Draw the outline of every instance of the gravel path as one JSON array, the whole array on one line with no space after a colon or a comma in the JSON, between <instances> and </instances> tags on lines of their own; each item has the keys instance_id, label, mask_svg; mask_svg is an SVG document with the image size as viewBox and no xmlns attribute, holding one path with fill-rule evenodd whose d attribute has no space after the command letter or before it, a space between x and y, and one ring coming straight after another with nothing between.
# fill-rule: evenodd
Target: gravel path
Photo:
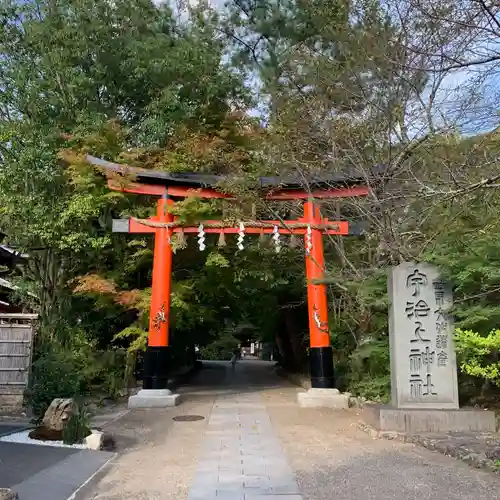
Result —
<instances>
[{"instance_id":1,"label":"gravel path","mask_svg":"<svg viewBox=\"0 0 500 500\"><path fill-rule=\"evenodd\" d=\"M500 497L500 480L492 474L472 469L460 462L409 444L399 442L373 439L358 428L359 415L356 410L338 411L299 408L296 402L297 388L276 376L270 362L243 361L237 364L235 375L231 376L230 365L221 363L208 364L197 376L192 385L181 390L185 399L179 407L167 409L135 410L110 426L109 430L115 434L121 456L86 498L104 500L187 500L189 493L200 493L200 470L208 467L207 452L213 451L214 436L224 446L230 446L230 441L220 433L223 428L237 436L239 443L232 451L242 453L259 451L269 471L264 482L272 489L272 458L278 459L283 469L290 465L289 486L295 481L300 494L244 496L232 496L232 500L255 498L262 500L278 499L329 500L336 498L348 500L493 500ZM239 417L247 428L251 419L269 423L260 436L262 445L241 433L237 423ZM219 494L214 495L214 473L203 477L207 488L206 500L224 498ZM204 420L192 422L173 422L172 417L182 414L204 416ZM221 454L212 457L213 465L220 471ZM250 417L242 411L245 407L250 409ZM239 473L230 481L240 481Z\"/></svg>"},{"instance_id":2,"label":"gravel path","mask_svg":"<svg viewBox=\"0 0 500 500\"><path fill-rule=\"evenodd\" d=\"M298 409L295 404L297 388L284 387L278 390L268 391L264 396L269 414L296 476L304 500L330 500L336 498L347 500L489 500L500 498L500 479L492 474L469 468L466 464L411 444L392 441L373 439L358 428L359 410L338 411L313 409Z\"/></svg>"},{"instance_id":3,"label":"gravel path","mask_svg":"<svg viewBox=\"0 0 500 500\"><path fill-rule=\"evenodd\" d=\"M224 366L215 365L212 369L204 369L187 389L180 389L181 393L189 389L189 394L179 407L164 409L134 410L105 428L116 437L118 451L120 455L108 472L97 484L86 492L85 498L104 500L186 500L195 473L200 446L215 399L226 374ZM171 420L178 415L201 415L205 420L190 422L178 422Z\"/></svg>"}]
</instances>

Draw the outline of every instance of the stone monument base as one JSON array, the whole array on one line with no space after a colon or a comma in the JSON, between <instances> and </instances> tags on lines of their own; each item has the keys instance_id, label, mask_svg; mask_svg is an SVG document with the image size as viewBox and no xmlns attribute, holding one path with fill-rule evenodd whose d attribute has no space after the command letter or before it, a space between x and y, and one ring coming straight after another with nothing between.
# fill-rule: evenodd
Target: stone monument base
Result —
<instances>
[{"instance_id":1,"label":"stone monument base","mask_svg":"<svg viewBox=\"0 0 500 500\"><path fill-rule=\"evenodd\" d=\"M428 433L461 432L496 432L495 412L489 410L469 409L404 409L388 406L368 404L363 411L363 416L366 422L379 431L398 432L411 434Z\"/></svg>"},{"instance_id":2,"label":"stone monument base","mask_svg":"<svg viewBox=\"0 0 500 500\"><path fill-rule=\"evenodd\" d=\"M180 403L180 395L172 393L169 389L142 389L135 395L130 397L128 403L128 409L147 408L157 408L174 407Z\"/></svg>"},{"instance_id":3,"label":"stone monument base","mask_svg":"<svg viewBox=\"0 0 500 500\"><path fill-rule=\"evenodd\" d=\"M349 394L342 394L336 389L312 388L304 392L298 393L297 397L299 405L304 408L311 407L320 407L338 409L348 409L350 397Z\"/></svg>"}]
</instances>

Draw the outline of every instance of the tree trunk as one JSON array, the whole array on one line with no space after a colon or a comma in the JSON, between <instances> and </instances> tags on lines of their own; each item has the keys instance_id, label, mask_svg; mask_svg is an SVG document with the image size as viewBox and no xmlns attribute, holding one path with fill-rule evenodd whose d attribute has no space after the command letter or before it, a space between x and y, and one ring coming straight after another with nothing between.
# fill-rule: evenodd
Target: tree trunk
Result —
<instances>
[{"instance_id":1,"label":"tree trunk","mask_svg":"<svg viewBox=\"0 0 500 500\"><path fill-rule=\"evenodd\" d=\"M305 359L305 353L303 343L303 337L299 322L298 323L294 309L287 308L283 310L283 319L290 345L291 352L293 357L293 368L297 371L303 368Z\"/></svg>"}]
</instances>

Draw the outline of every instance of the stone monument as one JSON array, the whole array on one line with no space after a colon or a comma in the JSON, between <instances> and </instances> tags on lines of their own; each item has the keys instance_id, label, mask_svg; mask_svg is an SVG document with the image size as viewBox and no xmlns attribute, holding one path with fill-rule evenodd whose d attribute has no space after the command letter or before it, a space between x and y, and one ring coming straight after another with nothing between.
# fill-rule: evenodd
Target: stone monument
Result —
<instances>
[{"instance_id":1,"label":"stone monument","mask_svg":"<svg viewBox=\"0 0 500 500\"><path fill-rule=\"evenodd\" d=\"M390 344L392 403L396 408L411 408L458 409L458 389L456 359L453 342L453 321L449 314L453 302L451 287L441 279L436 267L426 264L404 263L392 269L389 277L388 290L390 303L389 318L389 336Z\"/></svg>"},{"instance_id":2,"label":"stone monument","mask_svg":"<svg viewBox=\"0 0 500 500\"><path fill-rule=\"evenodd\" d=\"M456 356L453 339L454 328L450 310L453 304L451 285L442 279L437 268L431 264L405 262L391 269L388 280L390 361L391 365L391 406L368 405L366 413L367 419L380 430L406 432L487 431L495 432L495 413L482 410L459 410Z\"/></svg>"}]
</instances>

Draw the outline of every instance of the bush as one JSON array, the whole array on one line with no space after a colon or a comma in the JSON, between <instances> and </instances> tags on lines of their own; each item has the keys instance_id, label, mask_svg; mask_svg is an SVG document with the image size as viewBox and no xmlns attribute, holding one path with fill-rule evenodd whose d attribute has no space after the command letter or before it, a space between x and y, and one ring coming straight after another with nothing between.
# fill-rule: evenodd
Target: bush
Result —
<instances>
[{"instance_id":1,"label":"bush","mask_svg":"<svg viewBox=\"0 0 500 500\"><path fill-rule=\"evenodd\" d=\"M93 363L95 366L95 373L92 380L92 385L98 385L101 390L111 399L116 399L128 386L133 368L128 365L132 362L132 355L128 353L125 349L113 349L106 351L99 351L94 354L93 359Z\"/></svg>"},{"instance_id":2,"label":"bush","mask_svg":"<svg viewBox=\"0 0 500 500\"><path fill-rule=\"evenodd\" d=\"M83 443L84 438L91 434L91 429L90 422L91 416L86 407L81 404L75 404L74 412L64 426L62 431L63 443L70 445Z\"/></svg>"},{"instance_id":3,"label":"bush","mask_svg":"<svg viewBox=\"0 0 500 500\"><path fill-rule=\"evenodd\" d=\"M232 334L226 332L226 334L212 343L200 349L200 352L202 359L209 360L230 360L235 350L238 346L239 342Z\"/></svg>"},{"instance_id":4,"label":"bush","mask_svg":"<svg viewBox=\"0 0 500 500\"><path fill-rule=\"evenodd\" d=\"M479 378L494 384L500 387L500 363L499 359L500 345L500 329L494 330L484 337L478 333L468 330L456 329L455 334L456 351L458 358L459 366L461 371L469 376Z\"/></svg>"},{"instance_id":5,"label":"bush","mask_svg":"<svg viewBox=\"0 0 500 500\"><path fill-rule=\"evenodd\" d=\"M53 399L58 398L74 398L82 395L86 388L86 380L80 369L79 364L71 351L55 350L44 352L33 364L32 369L32 378L31 383L26 395L28 404L31 406L34 418L38 421L42 418Z\"/></svg>"},{"instance_id":6,"label":"bush","mask_svg":"<svg viewBox=\"0 0 500 500\"><path fill-rule=\"evenodd\" d=\"M380 402L385 402L389 401L390 395L390 363L388 339L384 338L377 340L372 340L363 344L353 351L350 358L349 389L354 395Z\"/></svg>"}]
</instances>

